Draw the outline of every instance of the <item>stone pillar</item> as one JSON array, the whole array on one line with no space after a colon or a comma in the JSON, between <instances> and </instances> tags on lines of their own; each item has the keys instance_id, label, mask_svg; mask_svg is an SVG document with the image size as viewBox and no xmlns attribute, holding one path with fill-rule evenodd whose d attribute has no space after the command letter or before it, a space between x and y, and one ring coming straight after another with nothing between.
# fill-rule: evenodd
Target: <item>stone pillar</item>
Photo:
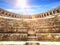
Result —
<instances>
[{"instance_id":1,"label":"stone pillar","mask_svg":"<svg viewBox=\"0 0 60 45\"><path fill-rule=\"evenodd\" d=\"M41 15L44 17L44 14Z\"/></svg>"},{"instance_id":2,"label":"stone pillar","mask_svg":"<svg viewBox=\"0 0 60 45\"><path fill-rule=\"evenodd\" d=\"M53 11L51 11L52 15L54 14Z\"/></svg>"}]
</instances>

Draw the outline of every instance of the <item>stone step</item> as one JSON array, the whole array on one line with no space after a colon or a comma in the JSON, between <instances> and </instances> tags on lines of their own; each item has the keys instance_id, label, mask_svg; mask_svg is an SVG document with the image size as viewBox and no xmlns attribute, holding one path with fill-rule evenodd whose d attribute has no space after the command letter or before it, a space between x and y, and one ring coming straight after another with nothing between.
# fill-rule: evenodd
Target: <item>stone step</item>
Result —
<instances>
[{"instance_id":1,"label":"stone step","mask_svg":"<svg viewBox=\"0 0 60 45\"><path fill-rule=\"evenodd\" d=\"M27 34L25 33L26 34L22 33L0 33L0 41L26 41L27 39Z\"/></svg>"}]
</instances>

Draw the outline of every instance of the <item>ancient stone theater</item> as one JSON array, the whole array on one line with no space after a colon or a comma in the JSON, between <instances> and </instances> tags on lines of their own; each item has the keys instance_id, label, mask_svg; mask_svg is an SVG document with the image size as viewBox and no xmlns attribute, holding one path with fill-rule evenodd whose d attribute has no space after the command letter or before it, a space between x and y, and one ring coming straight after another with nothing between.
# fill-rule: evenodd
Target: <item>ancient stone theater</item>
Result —
<instances>
[{"instance_id":1,"label":"ancient stone theater","mask_svg":"<svg viewBox=\"0 0 60 45\"><path fill-rule=\"evenodd\" d=\"M8 10L2 9L0 7L0 41L60 41L60 7L59 7L57 8L56 8L47 12L42 13L33 15L28 15L16 14L12 12L6 11Z\"/></svg>"}]
</instances>

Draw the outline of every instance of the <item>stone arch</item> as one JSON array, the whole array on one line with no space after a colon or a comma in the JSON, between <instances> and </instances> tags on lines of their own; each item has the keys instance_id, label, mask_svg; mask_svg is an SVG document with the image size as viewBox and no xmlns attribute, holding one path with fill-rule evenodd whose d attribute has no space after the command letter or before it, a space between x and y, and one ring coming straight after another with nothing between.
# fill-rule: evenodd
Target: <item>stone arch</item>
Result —
<instances>
[{"instance_id":1,"label":"stone arch","mask_svg":"<svg viewBox=\"0 0 60 45\"><path fill-rule=\"evenodd\" d=\"M6 15L6 11L4 11L5 16Z\"/></svg>"},{"instance_id":2,"label":"stone arch","mask_svg":"<svg viewBox=\"0 0 60 45\"><path fill-rule=\"evenodd\" d=\"M60 13L60 9L57 9L56 12L59 13Z\"/></svg>"},{"instance_id":3,"label":"stone arch","mask_svg":"<svg viewBox=\"0 0 60 45\"><path fill-rule=\"evenodd\" d=\"M44 14L44 18L46 16L45 12Z\"/></svg>"},{"instance_id":4,"label":"stone arch","mask_svg":"<svg viewBox=\"0 0 60 45\"><path fill-rule=\"evenodd\" d=\"M11 15L9 14L11 13L7 12L7 16Z\"/></svg>"},{"instance_id":5,"label":"stone arch","mask_svg":"<svg viewBox=\"0 0 60 45\"><path fill-rule=\"evenodd\" d=\"M10 16L11 16L10 12L9 15Z\"/></svg>"},{"instance_id":6,"label":"stone arch","mask_svg":"<svg viewBox=\"0 0 60 45\"><path fill-rule=\"evenodd\" d=\"M10 12L9 16L12 17L12 14Z\"/></svg>"},{"instance_id":7,"label":"stone arch","mask_svg":"<svg viewBox=\"0 0 60 45\"><path fill-rule=\"evenodd\" d=\"M40 13L38 17L41 18L42 17Z\"/></svg>"},{"instance_id":8,"label":"stone arch","mask_svg":"<svg viewBox=\"0 0 60 45\"><path fill-rule=\"evenodd\" d=\"M7 12L5 12L5 15L7 15Z\"/></svg>"},{"instance_id":9,"label":"stone arch","mask_svg":"<svg viewBox=\"0 0 60 45\"><path fill-rule=\"evenodd\" d=\"M41 18L41 15L39 14L34 17L38 18Z\"/></svg>"},{"instance_id":10,"label":"stone arch","mask_svg":"<svg viewBox=\"0 0 60 45\"><path fill-rule=\"evenodd\" d=\"M5 15L8 15L7 11L6 13L5 11Z\"/></svg>"},{"instance_id":11,"label":"stone arch","mask_svg":"<svg viewBox=\"0 0 60 45\"><path fill-rule=\"evenodd\" d=\"M4 11L1 11L1 14L4 14Z\"/></svg>"},{"instance_id":12,"label":"stone arch","mask_svg":"<svg viewBox=\"0 0 60 45\"><path fill-rule=\"evenodd\" d=\"M57 14L57 9L53 10L54 15L56 12Z\"/></svg>"},{"instance_id":13,"label":"stone arch","mask_svg":"<svg viewBox=\"0 0 60 45\"><path fill-rule=\"evenodd\" d=\"M41 18L43 16L40 15L39 17Z\"/></svg>"},{"instance_id":14,"label":"stone arch","mask_svg":"<svg viewBox=\"0 0 60 45\"><path fill-rule=\"evenodd\" d=\"M11 17L14 17L14 14L12 14Z\"/></svg>"},{"instance_id":15,"label":"stone arch","mask_svg":"<svg viewBox=\"0 0 60 45\"><path fill-rule=\"evenodd\" d=\"M50 13L51 16L53 11L48 12Z\"/></svg>"},{"instance_id":16,"label":"stone arch","mask_svg":"<svg viewBox=\"0 0 60 45\"><path fill-rule=\"evenodd\" d=\"M16 14L15 15L14 13L14 17L17 18L20 16Z\"/></svg>"},{"instance_id":17,"label":"stone arch","mask_svg":"<svg viewBox=\"0 0 60 45\"><path fill-rule=\"evenodd\" d=\"M50 14L50 12L47 12L47 16L51 15Z\"/></svg>"}]
</instances>

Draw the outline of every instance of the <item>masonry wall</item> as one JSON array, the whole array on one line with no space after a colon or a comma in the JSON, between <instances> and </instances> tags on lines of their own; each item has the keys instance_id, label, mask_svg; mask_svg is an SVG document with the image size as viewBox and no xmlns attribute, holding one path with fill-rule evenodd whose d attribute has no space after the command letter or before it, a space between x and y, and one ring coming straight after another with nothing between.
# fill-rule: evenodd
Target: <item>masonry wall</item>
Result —
<instances>
[{"instance_id":1,"label":"masonry wall","mask_svg":"<svg viewBox=\"0 0 60 45\"><path fill-rule=\"evenodd\" d=\"M38 14L34 16L35 15L29 16L21 16L23 15L18 16L16 16L18 15L4 10L2 9L0 9L0 41L60 41L60 8L58 8L52 11L41 14ZM7 17L8 17L8 18L7 19Z\"/></svg>"}]
</instances>

